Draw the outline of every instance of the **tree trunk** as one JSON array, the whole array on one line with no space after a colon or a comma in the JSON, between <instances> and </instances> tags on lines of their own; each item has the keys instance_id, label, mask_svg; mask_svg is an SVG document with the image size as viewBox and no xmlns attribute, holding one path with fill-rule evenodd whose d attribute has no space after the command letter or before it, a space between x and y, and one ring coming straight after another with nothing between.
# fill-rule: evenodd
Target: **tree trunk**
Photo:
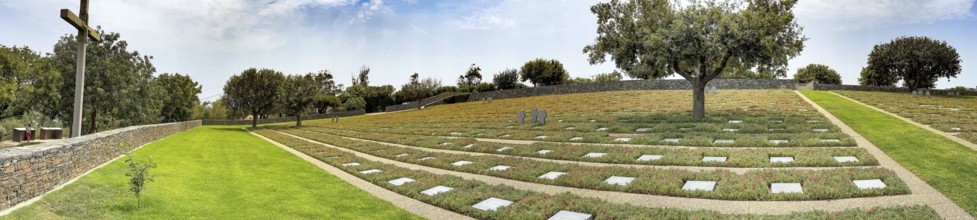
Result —
<instances>
[{"instance_id":1,"label":"tree trunk","mask_svg":"<svg viewBox=\"0 0 977 220\"><path fill-rule=\"evenodd\" d=\"M255 112L253 112L252 117L252 128L256 128L258 118L258 114Z\"/></svg>"},{"instance_id":2,"label":"tree trunk","mask_svg":"<svg viewBox=\"0 0 977 220\"><path fill-rule=\"evenodd\" d=\"M90 125L88 131L82 134L89 134L96 133L97 131L97 110L93 109L92 112L92 114L90 118Z\"/></svg>"},{"instance_id":3,"label":"tree trunk","mask_svg":"<svg viewBox=\"0 0 977 220\"><path fill-rule=\"evenodd\" d=\"M704 104L705 98L705 89L706 83L694 82L693 85L693 119L703 119L705 116L705 108Z\"/></svg>"},{"instance_id":4,"label":"tree trunk","mask_svg":"<svg viewBox=\"0 0 977 220\"><path fill-rule=\"evenodd\" d=\"M296 126L298 127L302 126L301 114L296 113L298 114L296 114L296 119L297 121Z\"/></svg>"}]
</instances>

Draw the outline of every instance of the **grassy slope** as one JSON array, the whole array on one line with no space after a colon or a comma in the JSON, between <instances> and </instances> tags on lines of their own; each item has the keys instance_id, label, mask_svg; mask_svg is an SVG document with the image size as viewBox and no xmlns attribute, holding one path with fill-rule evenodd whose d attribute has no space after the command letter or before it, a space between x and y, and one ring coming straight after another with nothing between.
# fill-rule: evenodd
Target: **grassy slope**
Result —
<instances>
[{"instance_id":1,"label":"grassy slope","mask_svg":"<svg viewBox=\"0 0 977 220\"><path fill-rule=\"evenodd\" d=\"M829 93L821 91L804 91L803 94L811 99L840 119L881 149L887 154L965 209L972 215L977 215L977 175L974 174L977 169L977 152L943 137L895 118Z\"/></svg>"},{"instance_id":2,"label":"grassy slope","mask_svg":"<svg viewBox=\"0 0 977 220\"><path fill-rule=\"evenodd\" d=\"M237 219L309 219L324 218L347 219L410 219L418 217L387 202L374 197L273 145L249 134L235 126L225 127L206 126L175 135L137 150L133 154L142 159L150 154L159 167L153 170L156 181L148 183L143 195L142 209L135 209L135 198L127 192L124 160L118 160L45 197L40 201L4 217L11 219L77 219L177 219L200 218Z\"/></svg>"}]
</instances>

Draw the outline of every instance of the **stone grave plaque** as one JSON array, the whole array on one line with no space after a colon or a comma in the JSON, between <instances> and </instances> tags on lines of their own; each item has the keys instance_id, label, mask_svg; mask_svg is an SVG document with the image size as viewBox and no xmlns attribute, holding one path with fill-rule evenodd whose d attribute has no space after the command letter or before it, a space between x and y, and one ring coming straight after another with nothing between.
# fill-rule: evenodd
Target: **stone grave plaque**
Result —
<instances>
[{"instance_id":1,"label":"stone grave plaque","mask_svg":"<svg viewBox=\"0 0 977 220\"><path fill-rule=\"evenodd\" d=\"M341 165L345 167L352 166L360 166L360 164L355 162L351 163L346 163Z\"/></svg>"},{"instance_id":2,"label":"stone grave plaque","mask_svg":"<svg viewBox=\"0 0 977 220\"><path fill-rule=\"evenodd\" d=\"M723 131L726 132L737 132L740 130L738 129L728 128L724 128Z\"/></svg>"},{"instance_id":3,"label":"stone grave plaque","mask_svg":"<svg viewBox=\"0 0 977 220\"><path fill-rule=\"evenodd\" d=\"M926 97L930 97L931 95L930 91L928 90L927 89L925 93Z\"/></svg>"},{"instance_id":4,"label":"stone grave plaque","mask_svg":"<svg viewBox=\"0 0 977 220\"><path fill-rule=\"evenodd\" d=\"M523 124L525 120L526 115L524 110L520 110L518 113L517 117L518 121L519 124Z\"/></svg>"},{"instance_id":5,"label":"stone grave plaque","mask_svg":"<svg viewBox=\"0 0 977 220\"><path fill-rule=\"evenodd\" d=\"M608 184L613 185L625 186L635 180L635 178L633 177L613 176L605 180L604 182Z\"/></svg>"},{"instance_id":6,"label":"stone grave plaque","mask_svg":"<svg viewBox=\"0 0 977 220\"><path fill-rule=\"evenodd\" d=\"M544 149L542 150L537 151L537 154L541 154L542 155L547 154L551 152L552 152L552 150Z\"/></svg>"},{"instance_id":7,"label":"stone grave plaque","mask_svg":"<svg viewBox=\"0 0 977 220\"><path fill-rule=\"evenodd\" d=\"M591 152L586 154L582 157L593 158L598 158L606 155L608 153L606 153Z\"/></svg>"},{"instance_id":8,"label":"stone grave plaque","mask_svg":"<svg viewBox=\"0 0 977 220\"><path fill-rule=\"evenodd\" d=\"M636 132L648 132L652 130L651 128L639 128L634 131Z\"/></svg>"},{"instance_id":9,"label":"stone grave plaque","mask_svg":"<svg viewBox=\"0 0 977 220\"><path fill-rule=\"evenodd\" d=\"M457 167L460 166L471 164L474 162L468 161L460 160L462 161L459 161L452 163L452 165Z\"/></svg>"},{"instance_id":10,"label":"stone grave plaque","mask_svg":"<svg viewBox=\"0 0 977 220\"><path fill-rule=\"evenodd\" d=\"M841 140L839 139L822 139L822 142L829 143L841 143Z\"/></svg>"},{"instance_id":11,"label":"stone grave plaque","mask_svg":"<svg viewBox=\"0 0 977 220\"><path fill-rule=\"evenodd\" d=\"M678 143L683 139L679 138L666 138L662 140L665 142L672 143Z\"/></svg>"},{"instance_id":12,"label":"stone grave plaque","mask_svg":"<svg viewBox=\"0 0 977 220\"><path fill-rule=\"evenodd\" d=\"M721 157L709 156L705 156L702 158L702 162L725 162L727 159L727 157Z\"/></svg>"},{"instance_id":13,"label":"stone grave plaque","mask_svg":"<svg viewBox=\"0 0 977 220\"><path fill-rule=\"evenodd\" d=\"M776 145L789 143L789 140L769 140L769 142Z\"/></svg>"},{"instance_id":14,"label":"stone grave plaque","mask_svg":"<svg viewBox=\"0 0 977 220\"><path fill-rule=\"evenodd\" d=\"M691 181L686 181L686 182L683 186L682 190L693 191L697 190L708 191L713 191L715 187L716 183L715 181L693 181L689 180Z\"/></svg>"},{"instance_id":15,"label":"stone grave plaque","mask_svg":"<svg viewBox=\"0 0 977 220\"><path fill-rule=\"evenodd\" d=\"M886 184L879 179L873 179L869 180L853 180L853 183L860 189L881 189L886 187Z\"/></svg>"},{"instance_id":16,"label":"stone grave plaque","mask_svg":"<svg viewBox=\"0 0 977 220\"><path fill-rule=\"evenodd\" d=\"M559 172L553 171L544 174L538 177L539 178L544 179L548 179L553 180L567 173L563 172Z\"/></svg>"},{"instance_id":17,"label":"stone grave plaque","mask_svg":"<svg viewBox=\"0 0 977 220\"><path fill-rule=\"evenodd\" d=\"M531 111L531 119L532 123L536 123L538 122L537 118L539 113L537 109L533 108Z\"/></svg>"},{"instance_id":18,"label":"stone grave plaque","mask_svg":"<svg viewBox=\"0 0 977 220\"><path fill-rule=\"evenodd\" d=\"M588 220L592 218L592 215L590 214L561 210L549 218L547 219L550 220Z\"/></svg>"},{"instance_id":19,"label":"stone grave plaque","mask_svg":"<svg viewBox=\"0 0 977 220\"><path fill-rule=\"evenodd\" d=\"M714 142L714 144L730 144L735 142L735 140L731 139L715 139Z\"/></svg>"},{"instance_id":20,"label":"stone grave plaque","mask_svg":"<svg viewBox=\"0 0 977 220\"><path fill-rule=\"evenodd\" d=\"M501 152L511 149L511 147L506 146L496 149L497 152Z\"/></svg>"},{"instance_id":21,"label":"stone grave plaque","mask_svg":"<svg viewBox=\"0 0 977 220\"><path fill-rule=\"evenodd\" d=\"M817 132L828 132L829 130L830 129L817 128L816 129L812 129L812 131Z\"/></svg>"},{"instance_id":22,"label":"stone grave plaque","mask_svg":"<svg viewBox=\"0 0 977 220\"><path fill-rule=\"evenodd\" d=\"M859 161L856 157L852 156L835 156L833 157L837 162L841 163L852 162L857 162Z\"/></svg>"},{"instance_id":23,"label":"stone grave plaque","mask_svg":"<svg viewBox=\"0 0 977 220\"><path fill-rule=\"evenodd\" d=\"M440 193L451 191L453 188L448 187L439 185L423 191L421 193L429 196L433 196Z\"/></svg>"},{"instance_id":24,"label":"stone grave plaque","mask_svg":"<svg viewBox=\"0 0 977 220\"><path fill-rule=\"evenodd\" d=\"M729 120L728 123L731 124L739 124L743 122L742 120Z\"/></svg>"},{"instance_id":25,"label":"stone grave plaque","mask_svg":"<svg viewBox=\"0 0 977 220\"><path fill-rule=\"evenodd\" d=\"M543 124L544 125L546 124L547 112L545 110L541 110L539 118L539 124Z\"/></svg>"},{"instance_id":26,"label":"stone grave plaque","mask_svg":"<svg viewBox=\"0 0 977 220\"><path fill-rule=\"evenodd\" d=\"M616 138L615 141L618 142L628 142L632 139L630 138Z\"/></svg>"},{"instance_id":27,"label":"stone grave plaque","mask_svg":"<svg viewBox=\"0 0 977 220\"><path fill-rule=\"evenodd\" d=\"M394 157L405 157L409 155L410 154L403 153L405 154L399 154Z\"/></svg>"},{"instance_id":28,"label":"stone grave plaque","mask_svg":"<svg viewBox=\"0 0 977 220\"><path fill-rule=\"evenodd\" d=\"M406 183L412 182L416 181L410 178L402 177L404 178L400 178L388 181L388 183L389 183L396 186L400 186Z\"/></svg>"},{"instance_id":29,"label":"stone grave plaque","mask_svg":"<svg viewBox=\"0 0 977 220\"><path fill-rule=\"evenodd\" d=\"M802 187L800 183L772 183L771 186L771 193L777 194L778 193L803 193Z\"/></svg>"},{"instance_id":30,"label":"stone grave plaque","mask_svg":"<svg viewBox=\"0 0 977 220\"><path fill-rule=\"evenodd\" d=\"M574 137L568 140L572 141L579 141L583 140L583 137Z\"/></svg>"},{"instance_id":31,"label":"stone grave plaque","mask_svg":"<svg viewBox=\"0 0 977 220\"><path fill-rule=\"evenodd\" d=\"M539 136L535 137L535 139L544 139L548 137L546 136Z\"/></svg>"},{"instance_id":32,"label":"stone grave plaque","mask_svg":"<svg viewBox=\"0 0 977 220\"><path fill-rule=\"evenodd\" d=\"M487 170L498 171L504 171L509 169L510 168L512 167L508 166L502 165L499 165L492 167Z\"/></svg>"},{"instance_id":33,"label":"stone grave plaque","mask_svg":"<svg viewBox=\"0 0 977 220\"><path fill-rule=\"evenodd\" d=\"M495 211L499 208L507 206L513 204L513 202L511 201L506 200L493 197L491 197L476 204L472 206L473 208L478 209L484 211Z\"/></svg>"},{"instance_id":34,"label":"stone grave plaque","mask_svg":"<svg viewBox=\"0 0 977 220\"><path fill-rule=\"evenodd\" d=\"M606 131L609 129L605 127L601 127L601 128L596 129L596 131Z\"/></svg>"},{"instance_id":35,"label":"stone grave plaque","mask_svg":"<svg viewBox=\"0 0 977 220\"><path fill-rule=\"evenodd\" d=\"M638 158L637 157L637 161L648 161L659 160L664 156L662 155L643 155Z\"/></svg>"},{"instance_id":36,"label":"stone grave plaque","mask_svg":"<svg viewBox=\"0 0 977 220\"><path fill-rule=\"evenodd\" d=\"M474 146L474 144L469 144L460 148L464 149L468 149Z\"/></svg>"},{"instance_id":37,"label":"stone grave plaque","mask_svg":"<svg viewBox=\"0 0 977 220\"><path fill-rule=\"evenodd\" d=\"M769 160L772 163L789 163L794 161L794 157L770 157Z\"/></svg>"},{"instance_id":38,"label":"stone grave plaque","mask_svg":"<svg viewBox=\"0 0 977 220\"><path fill-rule=\"evenodd\" d=\"M369 169L371 170L360 171L361 174L369 174L382 172L382 170L374 169Z\"/></svg>"},{"instance_id":39,"label":"stone grave plaque","mask_svg":"<svg viewBox=\"0 0 977 220\"><path fill-rule=\"evenodd\" d=\"M432 160L436 158L433 157L426 157L418 159L418 161Z\"/></svg>"}]
</instances>

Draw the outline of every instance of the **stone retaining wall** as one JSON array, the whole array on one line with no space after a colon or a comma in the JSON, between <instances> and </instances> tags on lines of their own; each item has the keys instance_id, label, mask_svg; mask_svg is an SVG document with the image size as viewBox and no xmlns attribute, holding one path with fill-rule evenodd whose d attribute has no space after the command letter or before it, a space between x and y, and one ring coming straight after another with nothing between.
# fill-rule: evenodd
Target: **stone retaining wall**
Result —
<instances>
[{"instance_id":1,"label":"stone retaining wall","mask_svg":"<svg viewBox=\"0 0 977 220\"><path fill-rule=\"evenodd\" d=\"M0 210L6 209L12 206L40 195L80 175L137 147L201 125L201 120L192 121L127 127L83 136L24 147L16 147L0 149Z\"/></svg>"},{"instance_id":2,"label":"stone retaining wall","mask_svg":"<svg viewBox=\"0 0 977 220\"><path fill-rule=\"evenodd\" d=\"M895 92L904 92L909 93L912 91L905 87L892 87L872 86L850 85L843 85L821 84L815 84L814 87L815 90L842 90L865 91L872 91ZM941 89L930 89L932 95L948 95L950 91L956 93L960 95L973 96L977 96L977 91L953 91Z\"/></svg>"},{"instance_id":3,"label":"stone retaining wall","mask_svg":"<svg viewBox=\"0 0 977 220\"><path fill-rule=\"evenodd\" d=\"M387 106L385 108L385 112L390 112L420 108L422 104L423 106L427 106L443 102L446 99L456 96L463 95L467 95L467 93L450 92L446 92L441 94L423 99L421 101L413 102L408 103L399 105Z\"/></svg>"},{"instance_id":4,"label":"stone retaining wall","mask_svg":"<svg viewBox=\"0 0 977 220\"><path fill-rule=\"evenodd\" d=\"M680 90L691 89L692 85L687 80L681 79L667 80L655 80L651 82L644 80L635 80L611 82L549 86L495 91L474 93L470 96L469 101L478 101L488 97L493 97L493 99L517 98L544 95L561 94L584 93L629 90ZM756 80L752 79L716 79L711 81L706 85L709 87L716 86L719 90L740 89L794 89L796 85L793 79Z\"/></svg>"},{"instance_id":5,"label":"stone retaining wall","mask_svg":"<svg viewBox=\"0 0 977 220\"><path fill-rule=\"evenodd\" d=\"M302 116L302 120L309 120L329 118L334 116L345 117L352 116L361 115L365 114L365 110L358 110L352 111L337 112L322 114ZM203 125L251 125L253 120L226 119L203 119ZM292 117L280 117L282 118L263 119L259 119L257 123L259 124L274 123L288 122L290 121L294 122L296 118Z\"/></svg>"}]
</instances>

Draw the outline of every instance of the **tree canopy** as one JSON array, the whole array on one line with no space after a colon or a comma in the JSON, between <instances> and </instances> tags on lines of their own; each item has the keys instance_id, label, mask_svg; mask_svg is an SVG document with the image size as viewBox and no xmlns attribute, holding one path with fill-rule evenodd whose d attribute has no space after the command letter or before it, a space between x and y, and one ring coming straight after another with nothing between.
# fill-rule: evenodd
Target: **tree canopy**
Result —
<instances>
[{"instance_id":1,"label":"tree canopy","mask_svg":"<svg viewBox=\"0 0 977 220\"><path fill-rule=\"evenodd\" d=\"M797 0L748 0L730 1L712 0L698 1L638 0L628 1L613 0L591 6L591 10L597 17L597 37L594 43L583 48L583 52L588 54L590 63L597 64L606 62L608 55L617 67L633 78L655 79L677 74L689 81L693 86L693 118L705 118L704 89L707 83L722 74L728 66L755 68L760 72L769 71L776 76L785 76L788 60L798 55L803 48L804 38L792 12Z\"/></svg>"},{"instance_id":2,"label":"tree canopy","mask_svg":"<svg viewBox=\"0 0 977 220\"><path fill-rule=\"evenodd\" d=\"M523 81L530 81L536 86L560 85L569 82L569 74L558 60L547 60L540 58L526 62L521 68L520 75Z\"/></svg>"},{"instance_id":3,"label":"tree canopy","mask_svg":"<svg viewBox=\"0 0 977 220\"><path fill-rule=\"evenodd\" d=\"M469 87L476 86L481 83L482 77L480 73L481 72L481 68L475 65L477 64L472 64L466 72L466 73L460 76L458 80L458 87Z\"/></svg>"},{"instance_id":4,"label":"tree canopy","mask_svg":"<svg viewBox=\"0 0 977 220\"><path fill-rule=\"evenodd\" d=\"M860 73L859 84L865 86L877 86L894 87L898 81L898 77L893 74L882 74L867 67L863 67Z\"/></svg>"},{"instance_id":5,"label":"tree canopy","mask_svg":"<svg viewBox=\"0 0 977 220\"><path fill-rule=\"evenodd\" d=\"M163 102L162 108L160 112L164 122L177 121L185 121L190 119L193 115L193 108L198 104L199 100L198 96L201 92L202 87L196 82L191 79L189 75L173 74L163 73L156 78L156 84L166 91L162 96Z\"/></svg>"},{"instance_id":6,"label":"tree canopy","mask_svg":"<svg viewBox=\"0 0 977 220\"><path fill-rule=\"evenodd\" d=\"M317 83L315 75L310 73L303 75L290 75L286 77L282 91L283 104L282 109L288 114L292 114L296 119L296 126L302 126L301 118L304 112L308 111L312 108L317 96L320 92L320 85Z\"/></svg>"},{"instance_id":7,"label":"tree canopy","mask_svg":"<svg viewBox=\"0 0 977 220\"><path fill-rule=\"evenodd\" d=\"M822 84L834 84L838 85L842 84L841 76L834 70L829 67L825 65L819 64L809 64L809 65L798 69L796 74L794 76L795 81L799 83L807 83L813 81Z\"/></svg>"},{"instance_id":8,"label":"tree canopy","mask_svg":"<svg viewBox=\"0 0 977 220\"><path fill-rule=\"evenodd\" d=\"M500 90L513 89L518 87L519 79L519 74L517 70L513 69L506 69L502 71L493 76L493 84Z\"/></svg>"},{"instance_id":9,"label":"tree canopy","mask_svg":"<svg viewBox=\"0 0 977 220\"><path fill-rule=\"evenodd\" d=\"M954 48L945 42L923 37L899 37L887 43L876 45L869 55L867 68L873 71L864 76L866 82L885 85L890 82L893 76L898 80L903 80L905 86L912 90L935 87L935 82L940 78L953 78L961 73L960 57Z\"/></svg>"},{"instance_id":10,"label":"tree canopy","mask_svg":"<svg viewBox=\"0 0 977 220\"><path fill-rule=\"evenodd\" d=\"M223 88L224 94L221 99L228 108L232 111L247 113L251 114L252 118L252 126L256 127L258 118L270 113L278 107L280 101L282 88L286 77L280 72L270 69L260 69L250 68L237 75L232 76L227 82Z\"/></svg>"}]
</instances>

